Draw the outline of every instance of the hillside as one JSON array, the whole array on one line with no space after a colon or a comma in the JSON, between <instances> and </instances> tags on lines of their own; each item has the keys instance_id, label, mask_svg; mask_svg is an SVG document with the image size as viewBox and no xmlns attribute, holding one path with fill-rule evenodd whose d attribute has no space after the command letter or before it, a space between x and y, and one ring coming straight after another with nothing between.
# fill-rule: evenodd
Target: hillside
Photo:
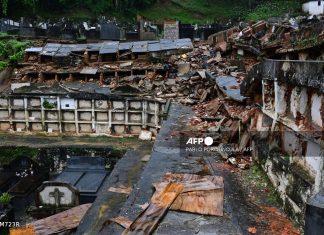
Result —
<instances>
[{"instance_id":1,"label":"hillside","mask_svg":"<svg viewBox=\"0 0 324 235\"><path fill-rule=\"evenodd\" d=\"M0 4L2 16L16 18L23 16L31 17L52 18L64 17L84 19L94 19L101 15L111 18L116 18L122 21L135 21L138 14L148 19L152 20L175 19L180 20L184 23L207 23L227 21L229 19L254 20L258 20L281 15L285 13L293 13L300 10L302 4L297 0L207 0L203 1L199 0L143 0L139 1L129 0L87 0L83 1L79 0L74 1L64 0L0 0Z\"/></svg>"}]
</instances>

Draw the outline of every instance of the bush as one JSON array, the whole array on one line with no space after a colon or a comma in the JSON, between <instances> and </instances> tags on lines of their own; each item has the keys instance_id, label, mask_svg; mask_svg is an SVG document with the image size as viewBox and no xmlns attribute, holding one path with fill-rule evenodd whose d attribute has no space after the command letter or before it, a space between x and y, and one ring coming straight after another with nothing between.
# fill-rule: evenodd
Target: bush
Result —
<instances>
[{"instance_id":1,"label":"bush","mask_svg":"<svg viewBox=\"0 0 324 235\"><path fill-rule=\"evenodd\" d=\"M9 56L9 63L12 65L17 65L18 63L18 62L22 61L22 60L24 57L24 51L20 51L11 56Z\"/></svg>"},{"instance_id":2,"label":"bush","mask_svg":"<svg viewBox=\"0 0 324 235\"><path fill-rule=\"evenodd\" d=\"M12 198L12 197L9 193L5 192L0 196L0 204L4 205L8 205L10 202Z\"/></svg>"},{"instance_id":3,"label":"bush","mask_svg":"<svg viewBox=\"0 0 324 235\"><path fill-rule=\"evenodd\" d=\"M257 21L279 16L280 16L286 13L291 13L296 11L300 9L302 7L301 6L300 2L292 0L275 0L273 1L266 1L260 4L246 16L247 21L248 20Z\"/></svg>"},{"instance_id":4,"label":"bush","mask_svg":"<svg viewBox=\"0 0 324 235\"><path fill-rule=\"evenodd\" d=\"M0 71L1 71L8 67L8 63L5 61L0 61Z\"/></svg>"}]
</instances>

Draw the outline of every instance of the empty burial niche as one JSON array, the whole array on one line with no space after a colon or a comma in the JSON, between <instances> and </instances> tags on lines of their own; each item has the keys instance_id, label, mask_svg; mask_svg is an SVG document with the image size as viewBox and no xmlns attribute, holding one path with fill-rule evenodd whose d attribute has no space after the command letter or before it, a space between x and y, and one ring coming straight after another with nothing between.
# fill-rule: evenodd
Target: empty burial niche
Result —
<instances>
[{"instance_id":1,"label":"empty burial niche","mask_svg":"<svg viewBox=\"0 0 324 235\"><path fill-rule=\"evenodd\" d=\"M106 100L96 100L95 103L95 109L99 109L100 111L100 109L105 110L109 109L110 105L108 101Z\"/></svg>"},{"instance_id":2,"label":"empty burial niche","mask_svg":"<svg viewBox=\"0 0 324 235\"><path fill-rule=\"evenodd\" d=\"M142 130L142 126L140 125L132 125L130 126L129 127L129 133L132 134L140 134L141 130Z\"/></svg>"},{"instance_id":3,"label":"empty burial niche","mask_svg":"<svg viewBox=\"0 0 324 235\"><path fill-rule=\"evenodd\" d=\"M117 59L117 54L115 53L111 53L113 54L103 54L99 55L101 56L101 62L115 62Z\"/></svg>"},{"instance_id":4,"label":"empty burial niche","mask_svg":"<svg viewBox=\"0 0 324 235\"><path fill-rule=\"evenodd\" d=\"M24 120L25 118L25 111L20 111L16 110L18 111L13 111L13 119L18 120Z\"/></svg>"},{"instance_id":5,"label":"empty burial niche","mask_svg":"<svg viewBox=\"0 0 324 235\"><path fill-rule=\"evenodd\" d=\"M24 99L20 98L15 98L11 100L11 104L12 108L24 108Z\"/></svg>"},{"instance_id":6,"label":"empty burial niche","mask_svg":"<svg viewBox=\"0 0 324 235\"><path fill-rule=\"evenodd\" d=\"M43 73L43 77L45 81L50 80L54 80L55 78L55 74L53 73Z\"/></svg>"},{"instance_id":7,"label":"empty burial niche","mask_svg":"<svg viewBox=\"0 0 324 235\"><path fill-rule=\"evenodd\" d=\"M39 98L32 98L28 99L28 107L31 108L40 108L41 106L41 99Z\"/></svg>"},{"instance_id":8,"label":"empty burial niche","mask_svg":"<svg viewBox=\"0 0 324 235\"><path fill-rule=\"evenodd\" d=\"M51 121L58 121L59 119L59 115L58 111L45 111L45 119Z\"/></svg>"},{"instance_id":9,"label":"empty burial niche","mask_svg":"<svg viewBox=\"0 0 324 235\"><path fill-rule=\"evenodd\" d=\"M129 110L142 110L143 108L142 102L140 101L129 101Z\"/></svg>"},{"instance_id":10,"label":"empty burial niche","mask_svg":"<svg viewBox=\"0 0 324 235\"><path fill-rule=\"evenodd\" d=\"M9 111L5 110L0 110L0 120L7 120L9 117Z\"/></svg>"},{"instance_id":11,"label":"empty burial niche","mask_svg":"<svg viewBox=\"0 0 324 235\"><path fill-rule=\"evenodd\" d=\"M90 124L79 124L79 132L82 133L91 133L93 132L92 125Z\"/></svg>"},{"instance_id":12,"label":"empty burial niche","mask_svg":"<svg viewBox=\"0 0 324 235\"><path fill-rule=\"evenodd\" d=\"M131 123L142 123L142 113L128 113L128 122Z\"/></svg>"},{"instance_id":13,"label":"empty burial niche","mask_svg":"<svg viewBox=\"0 0 324 235\"><path fill-rule=\"evenodd\" d=\"M101 122L108 122L109 120L109 116L107 112L96 112L96 121Z\"/></svg>"},{"instance_id":14,"label":"empty burial niche","mask_svg":"<svg viewBox=\"0 0 324 235\"><path fill-rule=\"evenodd\" d=\"M81 109L91 109L92 107L92 101L90 100L79 100L78 103L78 108Z\"/></svg>"},{"instance_id":15,"label":"empty burial niche","mask_svg":"<svg viewBox=\"0 0 324 235\"><path fill-rule=\"evenodd\" d=\"M4 98L0 98L0 108L7 108L8 106L8 100Z\"/></svg>"},{"instance_id":16,"label":"empty burial niche","mask_svg":"<svg viewBox=\"0 0 324 235\"><path fill-rule=\"evenodd\" d=\"M152 114L148 114L147 117L147 123L153 125L155 125L156 119L158 124L159 122L159 117L156 117L156 116Z\"/></svg>"},{"instance_id":17,"label":"empty burial niche","mask_svg":"<svg viewBox=\"0 0 324 235\"><path fill-rule=\"evenodd\" d=\"M72 123L65 123L64 122L63 127L64 132L76 132L76 125Z\"/></svg>"},{"instance_id":18,"label":"empty burial niche","mask_svg":"<svg viewBox=\"0 0 324 235\"><path fill-rule=\"evenodd\" d=\"M115 134L119 135L126 134L126 129L125 125L112 125L112 130L113 134Z\"/></svg>"},{"instance_id":19,"label":"empty burial niche","mask_svg":"<svg viewBox=\"0 0 324 235\"><path fill-rule=\"evenodd\" d=\"M105 79L106 77L106 79L109 78L114 78L116 76L116 72L114 71L108 71L103 73Z\"/></svg>"},{"instance_id":20,"label":"empty burial niche","mask_svg":"<svg viewBox=\"0 0 324 235\"><path fill-rule=\"evenodd\" d=\"M166 76L167 71L163 69L158 69L157 68L156 73L164 77L165 76Z\"/></svg>"},{"instance_id":21,"label":"empty burial niche","mask_svg":"<svg viewBox=\"0 0 324 235\"><path fill-rule=\"evenodd\" d=\"M146 70L144 69L134 69L133 71L133 75L136 76L142 76L146 75Z\"/></svg>"},{"instance_id":22,"label":"empty burial niche","mask_svg":"<svg viewBox=\"0 0 324 235\"><path fill-rule=\"evenodd\" d=\"M116 112L112 113L112 121L115 122L124 122L125 120L125 113L123 112Z\"/></svg>"},{"instance_id":23,"label":"empty burial niche","mask_svg":"<svg viewBox=\"0 0 324 235\"><path fill-rule=\"evenodd\" d=\"M0 130L3 131L9 131L11 128L11 126L9 122L0 122Z\"/></svg>"},{"instance_id":24,"label":"empty burial niche","mask_svg":"<svg viewBox=\"0 0 324 235\"><path fill-rule=\"evenodd\" d=\"M40 55L40 62L43 63L48 63L53 61L53 57L51 56L44 55Z\"/></svg>"},{"instance_id":25,"label":"empty burial niche","mask_svg":"<svg viewBox=\"0 0 324 235\"><path fill-rule=\"evenodd\" d=\"M79 112L78 115L80 117L78 117L80 121L91 121L92 119L92 113L90 112Z\"/></svg>"},{"instance_id":26,"label":"empty burial niche","mask_svg":"<svg viewBox=\"0 0 324 235\"><path fill-rule=\"evenodd\" d=\"M42 123L38 122L34 122L36 123L30 123L29 130L32 131L42 131L43 129L43 127Z\"/></svg>"},{"instance_id":27,"label":"empty burial niche","mask_svg":"<svg viewBox=\"0 0 324 235\"><path fill-rule=\"evenodd\" d=\"M32 121L41 120L42 115L41 111L38 111L34 110L36 111L31 111L27 112L29 113L29 121Z\"/></svg>"},{"instance_id":28,"label":"empty burial niche","mask_svg":"<svg viewBox=\"0 0 324 235\"><path fill-rule=\"evenodd\" d=\"M71 111L63 111L62 114L63 121L74 121L75 119L75 113Z\"/></svg>"},{"instance_id":29,"label":"empty burial niche","mask_svg":"<svg viewBox=\"0 0 324 235\"><path fill-rule=\"evenodd\" d=\"M133 75L132 74L132 73L129 69L128 71L126 70L122 71L118 71L117 74L118 77L125 77Z\"/></svg>"},{"instance_id":30,"label":"empty burial niche","mask_svg":"<svg viewBox=\"0 0 324 235\"><path fill-rule=\"evenodd\" d=\"M121 110L125 109L125 103L122 101L113 101L112 104L113 109L116 110Z\"/></svg>"},{"instance_id":31,"label":"empty burial niche","mask_svg":"<svg viewBox=\"0 0 324 235\"><path fill-rule=\"evenodd\" d=\"M14 126L14 130L17 132L21 132L26 131L26 123L22 123L18 122L13 124Z\"/></svg>"},{"instance_id":32,"label":"empty burial niche","mask_svg":"<svg viewBox=\"0 0 324 235\"><path fill-rule=\"evenodd\" d=\"M119 53L119 60L122 61L127 61L132 59L132 53L128 50L120 50Z\"/></svg>"},{"instance_id":33,"label":"empty burial niche","mask_svg":"<svg viewBox=\"0 0 324 235\"><path fill-rule=\"evenodd\" d=\"M58 133L59 131L59 124L55 123L47 123L46 126L46 131L49 133Z\"/></svg>"}]
</instances>

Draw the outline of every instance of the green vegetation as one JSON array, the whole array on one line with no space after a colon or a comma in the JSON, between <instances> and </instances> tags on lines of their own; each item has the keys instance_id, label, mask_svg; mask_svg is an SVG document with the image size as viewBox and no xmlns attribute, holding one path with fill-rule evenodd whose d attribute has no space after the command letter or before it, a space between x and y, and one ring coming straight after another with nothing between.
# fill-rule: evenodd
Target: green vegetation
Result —
<instances>
[{"instance_id":1,"label":"green vegetation","mask_svg":"<svg viewBox=\"0 0 324 235\"><path fill-rule=\"evenodd\" d=\"M27 42L23 42L15 40L11 39L13 40L1 40L0 43L0 70L2 70L10 65L10 66L14 66L18 64L18 62L22 61L22 60L24 56L24 50L28 47L29 43Z\"/></svg>"},{"instance_id":2,"label":"green vegetation","mask_svg":"<svg viewBox=\"0 0 324 235\"><path fill-rule=\"evenodd\" d=\"M239 18L245 15L243 14L248 11L248 5L246 0L229 1L219 0L206 1L188 0L174 0L170 1L166 1L163 3L157 3L150 8L142 10L139 13L147 18L155 20L166 19L176 19L181 21L185 23L210 23L220 21L231 18Z\"/></svg>"},{"instance_id":3,"label":"green vegetation","mask_svg":"<svg viewBox=\"0 0 324 235\"><path fill-rule=\"evenodd\" d=\"M42 105L44 105L42 106L46 109L51 109L55 108L55 104L48 102L50 101L44 100Z\"/></svg>"},{"instance_id":4,"label":"green vegetation","mask_svg":"<svg viewBox=\"0 0 324 235\"><path fill-rule=\"evenodd\" d=\"M11 201L12 197L9 193L5 192L0 196L0 204L5 205L9 205L10 201Z\"/></svg>"},{"instance_id":5,"label":"green vegetation","mask_svg":"<svg viewBox=\"0 0 324 235\"><path fill-rule=\"evenodd\" d=\"M21 0L0 0L0 4L2 15L18 18L22 16L33 17L36 15L45 18L68 17L74 19L94 19L101 15L111 18L115 17L123 21L135 21L137 15L141 15L151 20L178 19L185 23L208 23L217 22L230 19L249 20L255 21L281 15L288 12L292 13L301 8L301 1L291 0L207 0L205 1L197 0L99 0Z\"/></svg>"},{"instance_id":6,"label":"green vegetation","mask_svg":"<svg viewBox=\"0 0 324 235\"><path fill-rule=\"evenodd\" d=\"M272 17L280 16L286 13L293 13L299 10L301 6L301 5L298 1L294 0L276 0L274 1L267 1L259 5L252 11L248 14L247 13L246 19L249 20L256 21L269 18Z\"/></svg>"},{"instance_id":7,"label":"green vegetation","mask_svg":"<svg viewBox=\"0 0 324 235\"><path fill-rule=\"evenodd\" d=\"M38 153L38 149L31 148L25 147L1 147L0 156L0 166L6 165L8 164L15 159L22 156L26 156L35 159Z\"/></svg>"},{"instance_id":8,"label":"green vegetation","mask_svg":"<svg viewBox=\"0 0 324 235\"><path fill-rule=\"evenodd\" d=\"M256 190L260 192L260 194L257 199L260 201L264 202L273 206L278 206L282 203L280 203L280 198L265 172L263 170L260 165L256 164L254 164L249 170L247 173L247 177L243 177L247 179L246 185L247 183L247 187L252 187L256 189Z\"/></svg>"}]
</instances>

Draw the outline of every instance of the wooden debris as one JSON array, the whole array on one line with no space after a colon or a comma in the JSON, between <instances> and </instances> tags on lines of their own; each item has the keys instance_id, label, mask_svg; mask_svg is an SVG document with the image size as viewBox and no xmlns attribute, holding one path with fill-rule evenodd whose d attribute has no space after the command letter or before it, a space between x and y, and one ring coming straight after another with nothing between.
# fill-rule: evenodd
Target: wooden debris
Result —
<instances>
[{"instance_id":1,"label":"wooden debris","mask_svg":"<svg viewBox=\"0 0 324 235\"><path fill-rule=\"evenodd\" d=\"M27 225L23 227L13 228L10 229L9 232L10 235L35 235L35 232L32 225Z\"/></svg>"},{"instance_id":2,"label":"wooden debris","mask_svg":"<svg viewBox=\"0 0 324 235\"><path fill-rule=\"evenodd\" d=\"M183 182L184 186L183 192L180 194L170 208L170 209L207 215L223 216L224 194L224 186L223 177L217 176L202 176L191 174L177 174L167 173L164 178L166 181L170 181Z\"/></svg>"},{"instance_id":3,"label":"wooden debris","mask_svg":"<svg viewBox=\"0 0 324 235\"><path fill-rule=\"evenodd\" d=\"M118 193L127 194L131 194L129 193L133 190L132 189L131 187L119 186L121 187L110 187L108 190L108 191Z\"/></svg>"},{"instance_id":4,"label":"wooden debris","mask_svg":"<svg viewBox=\"0 0 324 235\"><path fill-rule=\"evenodd\" d=\"M117 216L119 217L111 218L108 220L116 223L120 225L125 228L129 228L132 223L132 221L127 218L123 216Z\"/></svg>"},{"instance_id":5,"label":"wooden debris","mask_svg":"<svg viewBox=\"0 0 324 235\"><path fill-rule=\"evenodd\" d=\"M154 230L161 219L165 214L170 206L182 191L184 186L180 183L172 182L174 183L168 183L162 191L156 192L151 200L151 202L147 209L142 212L137 218L130 226L130 227L124 230L123 235L140 233L141 234L151 234Z\"/></svg>"},{"instance_id":6,"label":"wooden debris","mask_svg":"<svg viewBox=\"0 0 324 235\"><path fill-rule=\"evenodd\" d=\"M10 230L10 234L14 235L18 235L22 234L27 235L45 235L62 233L77 228L79 225L81 220L92 204L84 204L65 211L43 219L34 222L26 225L25 227L14 228Z\"/></svg>"}]
</instances>

